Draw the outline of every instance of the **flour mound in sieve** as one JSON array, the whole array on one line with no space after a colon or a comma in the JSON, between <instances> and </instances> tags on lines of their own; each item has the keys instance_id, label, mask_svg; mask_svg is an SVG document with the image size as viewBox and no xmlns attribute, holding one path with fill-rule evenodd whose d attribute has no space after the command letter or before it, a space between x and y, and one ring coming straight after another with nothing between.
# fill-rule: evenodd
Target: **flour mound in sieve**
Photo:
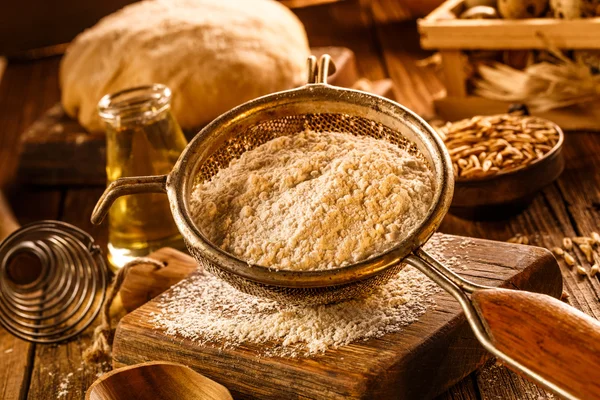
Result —
<instances>
[{"instance_id":1,"label":"flour mound in sieve","mask_svg":"<svg viewBox=\"0 0 600 400\"><path fill-rule=\"evenodd\" d=\"M163 296L157 312L152 315L150 322L170 336L189 339L200 345L213 344L224 348L237 346L249 343L261 345L263 355L295 357L316 355L357 341L380 337L386 334L400 331L415 321L434 305L433 294L441 289L424 275L411 267L407 267L368 297L330 305L308 306L296 306L256 297L241 292L208 273L198 273L193 278L174 287L168 296Z\"/></svg>"},{"instance_id":2,"label":"flour mound in sieve","mask_svg":"<svg viewBox=\"0 0 600 400\"><path fill-rule=\"evenodd\" d=\"M433 175L424 159L384 140L342 133L304 131L294 135L279 137L241 155L207 181L196 184L190 200L191 217L213 244L251 264L279 269L298 270L332 269L355 263L388 250L401 241L424 219L431 206L434 190Z\"/></svg>"}]
</instances>

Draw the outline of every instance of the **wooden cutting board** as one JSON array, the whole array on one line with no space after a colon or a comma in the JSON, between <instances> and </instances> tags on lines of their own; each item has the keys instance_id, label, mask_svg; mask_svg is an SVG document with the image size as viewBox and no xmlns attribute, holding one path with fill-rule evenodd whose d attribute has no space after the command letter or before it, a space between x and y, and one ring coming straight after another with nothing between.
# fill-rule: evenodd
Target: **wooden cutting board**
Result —
<instances>
[{"instance_id":1,"label":"wooden cutting board","mask_svg":"<svg viewBox=\"0 0 600 400\"><path fill-rule=\"evenodd\" d=\"M22 136L22 149L18 173L18 178L24 182L40 185L106 185L105 167L106 163L105 144L105 134L101 132L88 132L66 114L59 103L52 107L26 130ZM330 84L344 87L353 87L359 79L359 75L354 54L350 49L342 47L317 47L311 49L312 54L319 56L326 53L330 54L337 68L336 72L328 78ZM359 89L369 91L382 96L393 98L391 79L370 82L367 86L361 85ZM199 130L185 132L188 139L192 138Z\"/></svg>"},{"instance_id":2,"label":"wooden cutting board","mask_svg":"<svg viewBox=\"0 0 600 400\"><path fill-rule=\"evenodd\" d=\"M443 291L435 295L436 307L430 309L415 322L400 332L348 345L311 358L287 358L262 356L265 345L244 345L237 348L221 349L218 344L200 345L186 338L169 336L149 323L152 313L157 311L157 302L160 296L124 317L118 325L113 348L114 367L158 360L182 363L227 387L237 399L273 399L296 398L327 399L428 399L442 392L482 365L488 356L475 339L457 302ZM482 284L534 291L558 297L562 294L562 280L558 264L550 252L542 248L477 239L469 239L445 235L443 256L446 260L455 257L465 261L464 267L454 269L461 275ZM172 262L194 262L191 258L180 258ZM180 285L190 284L186 278Z\"/></svg>"}]
</instances>

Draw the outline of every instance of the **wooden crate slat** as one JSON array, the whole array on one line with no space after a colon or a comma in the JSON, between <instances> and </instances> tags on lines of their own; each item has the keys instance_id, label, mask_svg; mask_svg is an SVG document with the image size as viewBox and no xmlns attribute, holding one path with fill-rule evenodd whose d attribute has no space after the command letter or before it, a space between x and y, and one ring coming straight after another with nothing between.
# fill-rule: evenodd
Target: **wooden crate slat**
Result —
<instances>
[{"instance_id":1,"label":"wooden crate slat","mask_svg":"<svg viewBox=\"0 0 600 400\"><path fill-rule=\"evenodd\" d=\"M425 18L419 21L419 31L421 35L421 46L426 49L462 49L466 50L475 49L497 49L501 50L516 49L544 49L548 46L539 36L543 35L551 43L559 48L576 49L600 49L600 18L590 18L574 20L562 20L550 18L542 18L515 20L494 19L486 20L442 20Z\"/></svg>"}]
</instances>

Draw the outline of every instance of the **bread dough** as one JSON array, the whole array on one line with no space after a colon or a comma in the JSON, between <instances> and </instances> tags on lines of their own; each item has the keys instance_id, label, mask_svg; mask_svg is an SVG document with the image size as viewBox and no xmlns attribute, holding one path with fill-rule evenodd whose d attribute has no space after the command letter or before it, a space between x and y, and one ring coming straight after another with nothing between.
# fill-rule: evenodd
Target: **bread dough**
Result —
<instances>
[{"instance_id":1,"label":"bread dough","mask_svg":"<svg viewBox=\"0 0 600 400\"><path fill-rule=\"evenodd\" d=\"M61 63L60 80L62 91L62 103L67 113L90 131L104 130L97 112L97 104L103 95L130 87L153 83L163 83L173 90L172 111L183 129L198 128L224 112L248 100L273 92L291 88L303 83L309 47L304 26L290 10L273 0L146 0L126 7L102 19L93 27L80 34L69 47Z\"/></svg>"}]
</instances>

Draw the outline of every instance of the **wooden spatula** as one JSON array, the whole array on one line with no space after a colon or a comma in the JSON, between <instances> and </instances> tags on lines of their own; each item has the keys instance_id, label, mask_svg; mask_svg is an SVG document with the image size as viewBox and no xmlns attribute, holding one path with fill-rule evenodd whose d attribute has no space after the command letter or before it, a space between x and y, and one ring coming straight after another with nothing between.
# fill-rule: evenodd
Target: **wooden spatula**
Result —
<instances>
[{"instance_id":1,"label":"wooden spatula","mask_svg":"<svg viewBox=\"0 0 600 400\"><path fill-rule=\"evenodd\" d=\"M166 400L233 400L232 396L225 387L183 365L169 362L149 362L125 367L108 372L93 383L86 392L85 400L131 400L152 398Z\"/></svg>"}]
</instances>

